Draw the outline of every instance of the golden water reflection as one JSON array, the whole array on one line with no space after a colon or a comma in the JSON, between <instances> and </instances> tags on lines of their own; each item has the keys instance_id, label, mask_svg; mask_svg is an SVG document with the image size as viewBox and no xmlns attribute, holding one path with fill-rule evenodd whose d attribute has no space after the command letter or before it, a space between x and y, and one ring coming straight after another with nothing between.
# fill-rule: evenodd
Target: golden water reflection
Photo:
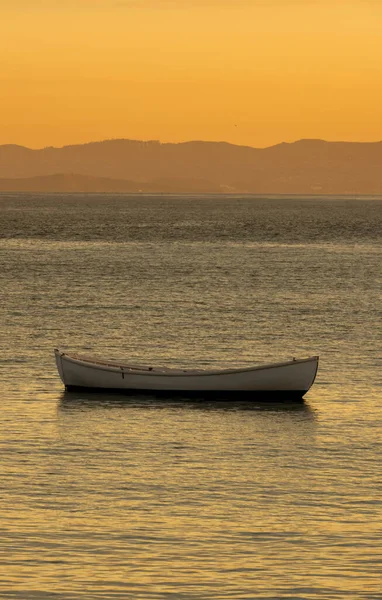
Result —
<instances>
[{"instance_id":1,"label":"golden water reflection","mask_svg":"<svg viewBox=\"0 0 382 600\"><path fill-rule=\"evenodd\" d=\"M61 598L220 598L267 597L270 587L275 597L288 597L293 589L295 598L340 598L346 595L360 596L366 588L370 598L378 598L379 578L374 562L379 543L379 523L376 491L378 458L369 446L357 451L354 440L325 440L328 415L311 408L311 402L276 405L198 401L91 394L52 393L35 402L13 404L14 414L24 408L24 421L11 418L15 434L25 436L24 444L5 449L2 477L10 492L3 503L2 524L7 543L0 552L6 575L2 577L3 598L41 598L47 590ZM35 422L37 439L30 435Z\"/></svg>"}]
</instances>

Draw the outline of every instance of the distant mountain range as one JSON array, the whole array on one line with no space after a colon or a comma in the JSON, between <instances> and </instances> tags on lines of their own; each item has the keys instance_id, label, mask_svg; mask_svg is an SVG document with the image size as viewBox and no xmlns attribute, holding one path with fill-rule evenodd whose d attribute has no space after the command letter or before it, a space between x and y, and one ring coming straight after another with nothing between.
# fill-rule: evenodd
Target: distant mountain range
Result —
<instances>
[{"instance_id":1,"label":"distant mountain range","mask_svg":"<svg viewBox=\"0 0 382 600\"><path fill-rule=\"evenodd\" d=\"M89 192L216 192L303 194L382 194L382 142L368 143L330 142L319 140L302 140L292 143L285 143L262 149L216 142L161 143L157 141L138 141L120 139L57 148L51 147L35 150L15 145L0 145L0 191Z\"/></svg>"}]
</instances>

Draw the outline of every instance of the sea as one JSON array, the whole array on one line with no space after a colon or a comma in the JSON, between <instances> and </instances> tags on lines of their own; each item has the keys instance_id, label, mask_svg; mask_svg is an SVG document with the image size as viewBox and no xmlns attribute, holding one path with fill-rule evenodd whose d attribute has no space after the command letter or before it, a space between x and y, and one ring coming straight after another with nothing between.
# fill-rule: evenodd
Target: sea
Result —
<instances>
[{"instance_id":1,"label":"sea","mask_svg":"<svg viewBox=\"0 0 382 600\"><path fill-rule=\"evenodd\" d=\"M382 386L381 353L382 197L310 197L227 195L0 194L0 598L23 600L281 600L382 600L381 423ZM149 365L210 368L244 366L319 354L320 364L316 382L302 402L292 403L177 397L66 393L56 371L53 348Z\"/></svg>"}]
</instances>

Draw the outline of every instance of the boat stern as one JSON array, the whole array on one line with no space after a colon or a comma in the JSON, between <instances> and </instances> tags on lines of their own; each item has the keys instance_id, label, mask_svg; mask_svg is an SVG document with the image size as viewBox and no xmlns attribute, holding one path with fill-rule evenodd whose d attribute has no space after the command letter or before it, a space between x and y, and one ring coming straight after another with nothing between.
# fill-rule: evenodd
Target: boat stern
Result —
<instances>
[{"instance_id":1,"label":"boat stern","mask_svg":"<svg viewBox=\"0 0 382 600\"><path fill-rule=\"evenodd\" d=\"M61 380L64 385L65 385L63 368L62 361L62 353L60 350L56 349L54 351L57 369Z\"/></svg>"}]
</instances>

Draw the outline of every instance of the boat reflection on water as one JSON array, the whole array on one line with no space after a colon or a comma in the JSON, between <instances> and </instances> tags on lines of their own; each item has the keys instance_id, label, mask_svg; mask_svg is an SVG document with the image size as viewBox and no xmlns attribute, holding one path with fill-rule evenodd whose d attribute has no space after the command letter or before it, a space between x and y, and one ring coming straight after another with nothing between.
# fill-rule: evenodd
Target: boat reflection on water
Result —
<instances>
[{"instance_id":1,"label":"boat reflection on water","mask_svg":"<svg viewBox=\"0 0 382 600\"><path fill-rule=\"evenodd\" d=\"M266 453L266 448L271 452L290 453L296 445L311 448L318 424L314 410L303 399L297 402L265 401L244 399L228 400L222 397L178 395L134 394L87 393L83 392L63 392L57 407L57 422L62 442L87 452L102 449L112 452L118 447L123 454L127 450L126 461L131 459L143 445L149 453L168 452L174 441L188 449L187 460L196 460L195 455L206 452L222 456L237 452L234 448L246 445L251 456Z\"/></svg>"},{"instance_id":2,"label":"boat reflection on water","mask_svg":"<svg viewBox=\"0 0 382 600\"><path fill-rule=\"evenodd\" d=\"M156 392L143 394L134 392L129 393L105 392L85 391L77 392L62 392L58 407L59 411L77 411L95 409L131 408L162 409L176 408L192 409L204 411L220 410L225 411L266 411L303 414L307 417L314 418L314 411L304 398L297 397L285 399L285 394L268 396L264 395L248 395L229 393L204 394L200 392L195 394L185 392L173 393Z\"/></svg>"}]
</instances>

